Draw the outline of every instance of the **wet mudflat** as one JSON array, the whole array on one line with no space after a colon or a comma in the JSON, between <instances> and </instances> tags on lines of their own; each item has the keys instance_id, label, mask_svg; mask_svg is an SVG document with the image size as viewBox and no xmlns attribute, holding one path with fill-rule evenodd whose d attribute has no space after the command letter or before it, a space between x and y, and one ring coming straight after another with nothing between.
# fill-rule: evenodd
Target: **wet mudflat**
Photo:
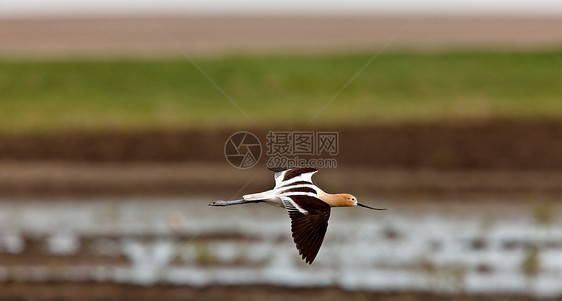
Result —
<instances>
[{"instance_id":1,"label":"wet mudflat","mask_svg":"<svg viewBox=\"0 0 562 301\"><path fill-rule=\"evenodd\" d=\"M409 294L479 296L557 297L562 295L559 283L562 272L562 234L559 217L561 206L551 202L539 203L500 201L494 203L410 201L395 201L383 198L370 198L370 202L389 209L385 212L372 212L358 208L334 209L324 244L314 264L310 266L301 261L290 235L290 221L283 209L261 204L222 208L208 207L209 198L132 198L80 200L60 199L55 202L3 200L0 208L0 278L10 289L3 291L18 295L16 288L26 284L40 287L49 282L78 287L84 283L94 283L118 294L115 284L129 285L139 292L146 284L157 290L181 291L180 287L189 287L194 296L209 296L210 292L247 285L263 296L263 287L283 287L304 291L311 287L353 295L360 299L373 294L387 297L400 292Z\"/></svg>"}]
</instances>

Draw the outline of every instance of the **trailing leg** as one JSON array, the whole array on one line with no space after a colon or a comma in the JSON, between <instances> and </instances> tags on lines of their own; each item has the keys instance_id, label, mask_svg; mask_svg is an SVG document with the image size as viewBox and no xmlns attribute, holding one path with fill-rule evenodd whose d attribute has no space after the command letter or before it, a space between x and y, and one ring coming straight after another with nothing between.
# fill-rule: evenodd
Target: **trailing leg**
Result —
<instances>
[{"instance_id":1,"label":"trailing leg","mask_svg":"<svg viewBox=\"0 0 562 301\"><path fill-rule=\"evenodd\" d=\"M226 201L222 200L216 201L210 203L209 206L227 206L234 205L252 203L256 203L264 201L262 200L249 200L241 199L239 200Z\"/></svg>"}]
</instances>

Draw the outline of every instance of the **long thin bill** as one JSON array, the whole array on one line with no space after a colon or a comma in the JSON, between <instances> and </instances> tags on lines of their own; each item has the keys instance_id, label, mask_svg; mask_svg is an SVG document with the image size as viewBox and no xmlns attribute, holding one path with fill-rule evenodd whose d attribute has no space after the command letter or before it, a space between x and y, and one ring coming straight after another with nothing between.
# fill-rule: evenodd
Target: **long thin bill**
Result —
<instances>
[{"instance_id":1,"label":"long thin bill","mask_svg":"<svg viewBox=\"0 0 562 301\"><path fill-rule=\"evenodd\" d=\"M358 203L357 204L357 205L363 207L374 210L385 210L387 209L375 208L365 205Z\"/></svg>"}]
</instances>

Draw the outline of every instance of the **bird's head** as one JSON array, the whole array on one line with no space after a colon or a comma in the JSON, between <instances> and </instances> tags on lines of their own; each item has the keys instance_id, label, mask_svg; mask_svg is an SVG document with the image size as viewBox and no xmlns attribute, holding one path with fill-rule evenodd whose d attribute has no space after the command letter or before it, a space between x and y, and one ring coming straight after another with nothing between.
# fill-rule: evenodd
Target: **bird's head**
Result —
<instances>
[{"instance_id":1,"label":"bird's head","mask_svg":"<svg viewBox=\"0 0 562 301\"><path fill-rule=\"evenodd\" d=\"M345 193L341 194L342 197L347 208L348 207L358 206L374 210L385 210L387 209L375 208L364 205L358 202L357 198L353 195Z\"/></svg>"}]
</instances>

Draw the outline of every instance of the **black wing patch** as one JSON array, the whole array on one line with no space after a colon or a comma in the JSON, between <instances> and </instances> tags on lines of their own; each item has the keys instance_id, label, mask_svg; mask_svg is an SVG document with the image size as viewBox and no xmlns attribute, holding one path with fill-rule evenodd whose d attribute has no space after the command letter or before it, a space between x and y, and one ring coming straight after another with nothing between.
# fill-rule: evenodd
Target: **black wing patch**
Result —
<instances>
[{"instance_id":1,"label":"black wing patch","mask_svg":"<svg viewBox=\"0 0 562 301\"><path fill-rule=\"evenodd\" d=\"M299 186L291 188L290 188L281 192L280 194L293 193L309 193L316 194L317 192L316 190L310 187L297 187Z\"/></svg>"},{"instance_id":2,"label":"black wing patch","mask_svg":"<svg viewBox=\"0 0 562 301\"><path fill-rule=\"evenodd\" d=\"M289 183L279 186L279 188L287 187L291 187L299 185L313 185L313 183L312 182L304 181L297 181L295 182Z\"/></svg>"},{"instance_id":3,"label":"black wing patch","mask_svg":"<svg viewBox=\"0 0 562 301\"><path fill-rule=\"evenodd\" d=\"M286 181L306 174L310 174L310 177L305 177L301 179L311 182L311 177L313 173L317 172L317 169L311 168L303 168L295 167L297 168L277 167L268 167L270 170L275 172L274 176L275 180L275 186L277 187L281 185Z\"/></svg>"},{"instance_id":4,"label":"black wing patch","mask_svg":"<svg viewBox=\"0 0 562 301\"><path fill-rule=\"evenodd\" d=\"M287 181L291 179L302 175L308 173L313 173L317 171L317 169L311 168L294 168L296 169L291 169L286 171L284 175L283 181Z\"/></svg>"},{"instance_id":5,"label":"black wing patch","mask_svg":"<svg viewBox=\"0 0 562 301\"><path fill-rule=\"evenodd\" d=\"M282 197L284 203L289 212L291 223L292 235L299 253L306 262L310 264L313 262L319 251L326 233L330 214L330 206L326 203L315 197L304 195L295 195L291 196ZM307 213L301 212L293 203L294 203Z\"/></svg>"}]
</instances>

